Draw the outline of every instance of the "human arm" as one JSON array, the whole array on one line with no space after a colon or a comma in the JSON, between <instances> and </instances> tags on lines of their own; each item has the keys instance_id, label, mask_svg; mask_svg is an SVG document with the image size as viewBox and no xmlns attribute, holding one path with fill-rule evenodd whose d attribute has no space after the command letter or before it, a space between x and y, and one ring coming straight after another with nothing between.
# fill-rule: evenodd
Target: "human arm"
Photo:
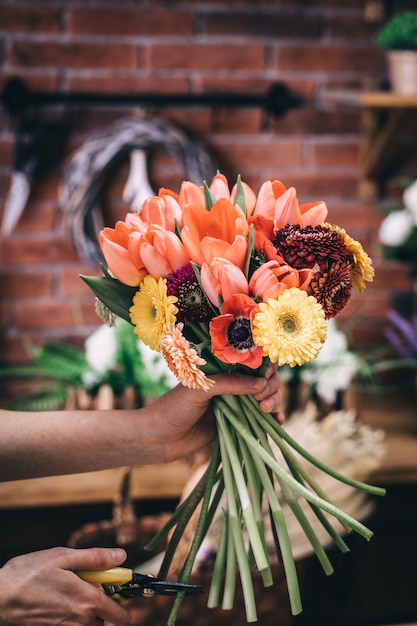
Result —
<instances>
[{"instance_id":1,"label":"human arm","mask_svg":"<svg viewBox=\"0 0 417 626\"><path fill-rule=\"evenodd\" d=\"M0 570L0 626L54 626L59 623L68 626L96 626L104 621L115 626L125 626L130 619L127 610L90 583L82 581L73 571L84 569L106 569L120 565L126 559L126 553L120 549L91 548L82 550L76 550L68 548L53 548L16 557L7 562Z\"/></svg>"},{"instance_id":2,"label":"human arm","mask_svg":"<svg viewBox=\"0 0 417 626\"><path fill-rule=\"evenodd\" d=\"M0 439L0 480L4 481L42 476L84 472L130 465L162 463L172 461L199 449L214 437L214 422L209 410L210 399L216 394L253 394L264 411L277 411L281 401L280 380L275 366L270 366L264 377L255 377L234 373L211 376L217 382L208 392L187 389L179 385L148 406L137 410L93 411L23 412L2 411L0 416L2 432Z\"/></svg>"}]
</instances>

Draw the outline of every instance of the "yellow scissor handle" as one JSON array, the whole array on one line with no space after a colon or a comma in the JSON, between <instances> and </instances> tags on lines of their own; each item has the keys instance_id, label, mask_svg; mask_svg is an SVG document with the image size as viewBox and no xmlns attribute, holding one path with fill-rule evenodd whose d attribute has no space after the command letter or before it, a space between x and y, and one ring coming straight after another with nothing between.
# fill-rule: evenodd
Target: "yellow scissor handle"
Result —
<instances>
[{"instance_id":1,"label":"yellow scissor handle","mask_svg":"<svg viewBox=\"0 0 417 626\"><path fill-rule=\"evenodd\" d=\"M113 585L121 585L132 580L133 576L133 572L132 569L121 567L112 568L103 570L80 570L76 572L78 576L86 582Z\"/></svg>"}]
</instances>

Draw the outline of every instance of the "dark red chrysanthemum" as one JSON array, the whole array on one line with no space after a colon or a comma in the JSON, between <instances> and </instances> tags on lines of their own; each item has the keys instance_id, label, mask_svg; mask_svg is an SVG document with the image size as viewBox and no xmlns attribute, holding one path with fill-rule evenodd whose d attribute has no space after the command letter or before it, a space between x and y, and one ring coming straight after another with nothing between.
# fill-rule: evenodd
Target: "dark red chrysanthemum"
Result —
<instances>
[{"instance_id":1,"label":"dark red chrysanthemum","mask_svg":"<svg viewBox=\"0 0 417 626\"><path fill-rule=\"evenodd\" d=\"M178 299L176 305L178 309L177 320L185 323L195 321L200 321L207 320L210 316L212 312L209 302L201 288L193 268L190 264L180 268L174 273L167 275L167 294L170 296L175 295Z\"/></svg>"},{"instance_id":2,"label":"dark red chrysanthemum","mask_svg":"<svg viewBox=\"0 0 417 626\"><path fill-rule=\"evenodd\" d=\"M337 262L326 272L322 272L318 271L313 274L309 287L308 293L314 296L321 305L325 313L326 319L334 318L346 305L350 299L352 288L352 274L350 262Z\"/></svg>"},{"instance_id":3,"label":"dark red chrysanthemum","mask_svg":"<svg viewBox=\"0 0 417 626\"><path fill-rule=\"evenodd\" d=\"M335 263L342 263L348 260L349 256L349 252L341 236L336 232L321 226L314 227L310 226L302 228L298 225L291 224L286 226L278 231L275 238L272 242L277 251L289 265L296 269L312 268L317 264L321 271L326 271Z\"/></svg>"}]
</instances>

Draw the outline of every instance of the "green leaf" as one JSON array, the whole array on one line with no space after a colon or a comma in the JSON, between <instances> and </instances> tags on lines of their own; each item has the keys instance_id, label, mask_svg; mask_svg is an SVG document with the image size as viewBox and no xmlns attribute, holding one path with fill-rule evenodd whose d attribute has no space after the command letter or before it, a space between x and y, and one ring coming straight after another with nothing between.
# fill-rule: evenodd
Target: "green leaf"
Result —
<instances>
[{"instance_id":1,"label":"green leaf","mask_svg":"<svg viewBox=\"0 0 417 626\"><path fill-rule=\"evenodd\" d=\"M48 411L61 409L65 403L67 395L67 385L63 384L59 385L55 385L41 388L29 395L11 402L7 407L8 410L19 411Z\"/></svg>"},{"instance_id":2,"label":"green leaf","mask_svg":"<svg viewBox=\"0 0 417 626\"><path fill-rule=\"evenodd\" d=\"M205 200L206 205L206 209L209 211L215 203L216 202L216 198L215 197L210 190L205 180L203 184L203 185Z\"/></svg>"},{"instance_id":3,"label":"green leaf","mask_svg":"<svg viewBox=\"0 0 417 626\"><path fill-rule=\"evenodd\" d=\"M126 285L115 279L108 276L88 276L80 275L81 279L87 284L99 300L113 312L117 316L128 322L131 322L129 314L129 310L132 305L133 298L138 289L137 287L133 287Z\"/></svg>"},{"instance_id":4,"label":"green leaf","mask_svg":"<svg viewBox=\"0 0 417 626\"><path fill-rule=\"evenodd\" d=\"M245 264L244 272L247 279L248 281L250 277L250 275L249 277L252 255L254 248L255 244L254 243L254 228L253 224L251 224L249 232L248 243L248 248L246 257Z\"/></svg>"},{"instance_id":5,"label":"green leaf","mask_svg":"<svg viewBox=\"0 0 417 626\"><path fill-rule=\"evenodd\" d=\"M236 198L235 200L235 204L239 205L245 215L246 218L247 216L247 212L246 201L243 187L240 174L238 175L236 184L237 188Z\"/></svg>"}]
</instances>

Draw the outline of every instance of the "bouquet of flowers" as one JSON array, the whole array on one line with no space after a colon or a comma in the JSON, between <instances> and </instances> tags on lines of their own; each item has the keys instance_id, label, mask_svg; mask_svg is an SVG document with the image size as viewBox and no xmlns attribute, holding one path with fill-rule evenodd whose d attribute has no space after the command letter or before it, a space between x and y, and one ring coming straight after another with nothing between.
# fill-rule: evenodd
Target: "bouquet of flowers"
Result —
<instances>
[{"instance_id":1,"label":"bouquet of flowers","mask_svg":"<svg viewBox=\"0 0 417 626\"><path fill-rule=\"evenodd\" d=\"M361 292L374 273L370 259L360 244L339 227L326 222L327 208L323 202L299 203L295 191L278 181L264 181L257 195L239 176L231 192L226 178L218 172L209 185L184 181L178 194L163 187L156 196L147 199L138 213L130 213L113 228L105 228L98 237L108 266L101 277L83 277L96 295L99 316L111 323L115 315L131 321L140 340L163 355L180 382L191 388L210 389L212 373L236 370L261 374L271 361L295 367L317 356L326 338L327 320L336 316L348 303L353 288ZM344 552L349 548L331 524L332 517L369 540L373 532L335 506L301 461L299 454L334 478L373 494L383 495L384 490L344 477L302 448L270 414L263 413L252 396L217 396L213 402L218 434L207 471L188 498L179 506L162 532L173 531L159 575L164 578L188 520L199 509L199 519L188 554L180 573L180 581L188 581L197 554L224 493L223 528L214 567L208 601L210 608L218 605L223 587L222 608L232 608L237 570L243 587L247 622L258 619L250 570L257 568L265 586L273 585L270 560L265 544L262 509L266 501L270 511L277 554L285 570L292 613L297 615L302 609L295 564L282 505L285 501L297 518L327 574L332 572L331 564L299 502L304 498L337 546ZM168 623L174 625L183 597L178 593ZM272 448L280 450L279 461Z\"/></svg>"}]
</instances>

